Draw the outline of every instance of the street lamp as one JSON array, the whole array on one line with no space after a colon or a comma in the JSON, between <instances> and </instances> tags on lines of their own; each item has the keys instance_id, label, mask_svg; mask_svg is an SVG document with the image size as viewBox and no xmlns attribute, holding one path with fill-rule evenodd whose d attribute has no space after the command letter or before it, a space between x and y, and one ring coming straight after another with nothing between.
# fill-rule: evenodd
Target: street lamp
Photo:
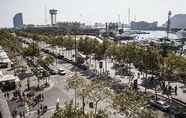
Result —
<instances>
[{"instance_id":1,"label":"street lamp","mask_svg":"<svg viewBox=\"0 0 186 118\"><path fill-rule=\"evenodd\" d=\"M58 111L59 107L59 98L57 98L56 105L56 111Z\"/></svg>"},{"instance_id":2,"label":"street lamp","mask_svg":"<svg viewBox=\"0 0 186 118\"><path fill-rule=\"evenodd\" d=\"M77 35L76 37L77 33L77 29L74 30L75 40L75 62L77 65Z\"/></svg>"}]
</instances>

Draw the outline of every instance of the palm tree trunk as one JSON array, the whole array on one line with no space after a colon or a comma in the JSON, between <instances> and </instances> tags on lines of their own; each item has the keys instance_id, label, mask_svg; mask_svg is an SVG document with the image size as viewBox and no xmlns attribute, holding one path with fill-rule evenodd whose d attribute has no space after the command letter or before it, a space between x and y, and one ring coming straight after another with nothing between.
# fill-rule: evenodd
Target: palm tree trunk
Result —
<instances>
[{"instance_id":1,"label":"palm tree trunk","mask_svg":"<svg viewBox=\"0 0 186 118\"><path fill-rule=\"evenodd\" d=\"M105 56L105 73L107 70L107 58Z\"/></svg>"},{"instance_id":2,"label":"palm tree trunk","mask_svg":"<svg viewBox=\"0 0 186 118\"><path fill-rule=\"evenodd\" d=\"M91 54L90 57L90 69L92 64L91 63Z\"/></svg>"},{"instance_id":3,"label":"palm tree trunk","mask_svg":"<svg viewBox=\"0 0 186 118\"><path fill-rule=\"evenodd\" d=\"M37 87L40 88L40 79L39 78L37 79L38 83Z\"/></svg>"},{"instance_id":4,"label":"palm tree trunk","mask_svg":"<svg viewBox=\"0 0 186 118\"><path fill-rule=\"evenodd\" d=\"M95 108L95 115L96 117L97 110L97 106L99 101L96 101Z\"/></svg>"},{"instance_id":5,"label":"palm tree trunk","mask_svg":"<svg viewBox=\"0 0 186 118\"><path fill-rule=\"evenodd\" d=\"M85 99L83 95L82 100L82 106L83 114L84 116L85 106Z\"/></svg>"},{"instance_id":6,"label":"palm tree trunk","mask_svg":"<svg viewBox=\"0 0 186 118\"><path fill-rule=\"evenodd\" d=\"M27 78L27 89L30 90L30 80L31 79Z\"/></svg>"},{"instance_id":7,"label":"palm tree trunk","mask_svg":"<svg viewBox=\"0 0 186 118\"><path fill-rule=\"evenodd\" d=\"M48 83L47 78L48 80L47 76L45 80L46 80L46 83L45 83L47 87Z\"/></svg>"},{"instance_id":8,"label":"palm tree trunk","mask_svg":"<svg viewBox=\"0 0 186 118\"><path fill-rule=\"evenodd\" d=\"M76 101L77 103L76 99L77 95L77 90L75 88L75 110L76 108Z\"/></svg>"},{"instance_id":9,"label":"palm tree trunk","mask_svg":"<svg viewBox=\"0 0 186 118\"><path fill-rule=\"evenodd\" d=\"M95 59L95 72L97 69L96 58L96 56L94 57Z\"/></svg>"},{"instance_id":10,"label":"palm tree trunk","mask_svg":"<svg viewBox=\"0 0 186 118\"><path fill-rule=\"evenodd\" d=\"M155 95L156 101L158 99L157 96L157 88L155 86Z\"/></svg>"},{"instance_id":11,"label":"palm tree trunk","mask_svg":"<svg viewBox=\"0 0 186 118\"><path fill-rule=\"evenodd\" d=\"M146 71L145 76L146 76L145 79L147 79L147 73ZM145 86L145 94L147 90L147 89Z\"/></svg>"}]
</instances>

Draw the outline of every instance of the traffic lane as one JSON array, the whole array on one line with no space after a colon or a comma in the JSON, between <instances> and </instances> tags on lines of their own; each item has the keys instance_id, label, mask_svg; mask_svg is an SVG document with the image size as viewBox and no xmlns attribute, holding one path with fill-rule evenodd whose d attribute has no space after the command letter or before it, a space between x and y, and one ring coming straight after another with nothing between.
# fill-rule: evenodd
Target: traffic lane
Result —
<instances>
[{"instance_id":1,"label":"traffic lane","mask_svg":"<svg viewBox=\"0 0 186 118\"><path fill-rule=\"evenodd\" d=\"M56 105L56 102L59 97L60 103L60 104L64 104L65 101L69 102L68 101L73 98L73 92L74 94L73 90L68 90L67 87L67 82L66 80L70 77L67 75L63 76L58 75L54 76L52 76L54 77L50 80L54 82L54 86L51 89L44 93L45 99L43 103L47 105L48 105L48 107Z\"/></svg>"},{"instance_id":2,"label":"traffic lane","mask_svg":"<svg viewBox=\"0 0 186 118\"><path fill-rule=\"evenodd\" d=\"M157 111L161 112L170 117L174 117L176 113L177 114L182 112L180 111L186 111L186 108L182 105L180 105L180 104L173 101L167 99L167 98L160 96L158 96L158 100L165 101L166 101L168 105L167 104L168 108L167 110L163 109L163 106L162 108L155 105L153 105L149 103L147 105L148 107L154 109L152 110Z\"/></svg>"}]
</instances>

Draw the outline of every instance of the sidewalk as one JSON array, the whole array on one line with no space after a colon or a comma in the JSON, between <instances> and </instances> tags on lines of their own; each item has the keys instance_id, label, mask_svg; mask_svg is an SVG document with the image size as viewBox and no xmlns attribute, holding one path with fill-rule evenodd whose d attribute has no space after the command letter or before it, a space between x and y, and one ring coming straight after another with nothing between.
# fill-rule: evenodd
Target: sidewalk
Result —
<instances>
[{"instance_id":1,"label":"sidewalk","mask_svg":"<svg viewBox=\"0 0 186 118\"><path fill-rule=\"evenodd\" d=\"M171 97L179 100L185 103L186 103L186 85L183 84L178 82L174 82L176 83L171 83L169 84L173 87L177 86L177 95L171 95ZM115 72L116 72L113 68L112 70L113 64L111 61L108 61L107 64L107 69L110 73L110 76L113 78L121 80L121 84L122 83L128 84L129 82L129 78L125 76L121 76L117 75L116 77ZM139 71L133 67L131 70L133 74L134 72L134 76L133 80L138 79L138 84L140 89L144 91L145 89L142 85L143 79L142 81L142 76L141 74L139 79L138 76ZM168 96L164 94L162 94L162 91L158 91L158 94L163 96L166 97ZM104 60L100 60L103 62L103 68L105 71L105 62ZM99 72L99 63L97 60L96 65L97 63L97 68L96 68ZM155 93L154 90L152 90L148 89L149 92ZM93 59L91 64L94 65L95 65L95 61ZM148 76L150 76L149 74ZM168 83L167 81L166 83Z\"/></svg>"}]
</instances>

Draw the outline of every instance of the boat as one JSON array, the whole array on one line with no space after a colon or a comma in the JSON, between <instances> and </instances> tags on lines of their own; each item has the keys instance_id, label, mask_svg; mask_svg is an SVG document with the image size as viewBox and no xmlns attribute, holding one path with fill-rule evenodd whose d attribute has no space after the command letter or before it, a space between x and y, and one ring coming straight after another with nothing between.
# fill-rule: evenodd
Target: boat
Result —
<instances>
[{"instance_id":1,"label":"boat","mask_svg":"<svg viewBox=\"0 0 186 118\"><path fill-rule=\"evenodd\" d=\"M186 32L183 28L182 30L178 31L176 34L179 39L186 38Z\"/></svg>"},{"instance_id":2,"label":"boat","mask_svg":"<svg viewBox=\"0 0 186 118\"><path fill-rule=\"evenodd\" d=\"M132 32L136 34L150 34L150 32L148 32L137 30L133 30Z\"/></svg>"},{"instance_id":3,"label":"boat","mask_svg":"<svg viewBox=\"0 0 186 118\"><path fill-rule=\"evenodd\" d=\"M125 31L125 32L121 34L117 34L116 37L117 39L122 40L132 40L136 39L136 36L138 36L134 33L129 31Z\"/></svg>"}]
</instances>

